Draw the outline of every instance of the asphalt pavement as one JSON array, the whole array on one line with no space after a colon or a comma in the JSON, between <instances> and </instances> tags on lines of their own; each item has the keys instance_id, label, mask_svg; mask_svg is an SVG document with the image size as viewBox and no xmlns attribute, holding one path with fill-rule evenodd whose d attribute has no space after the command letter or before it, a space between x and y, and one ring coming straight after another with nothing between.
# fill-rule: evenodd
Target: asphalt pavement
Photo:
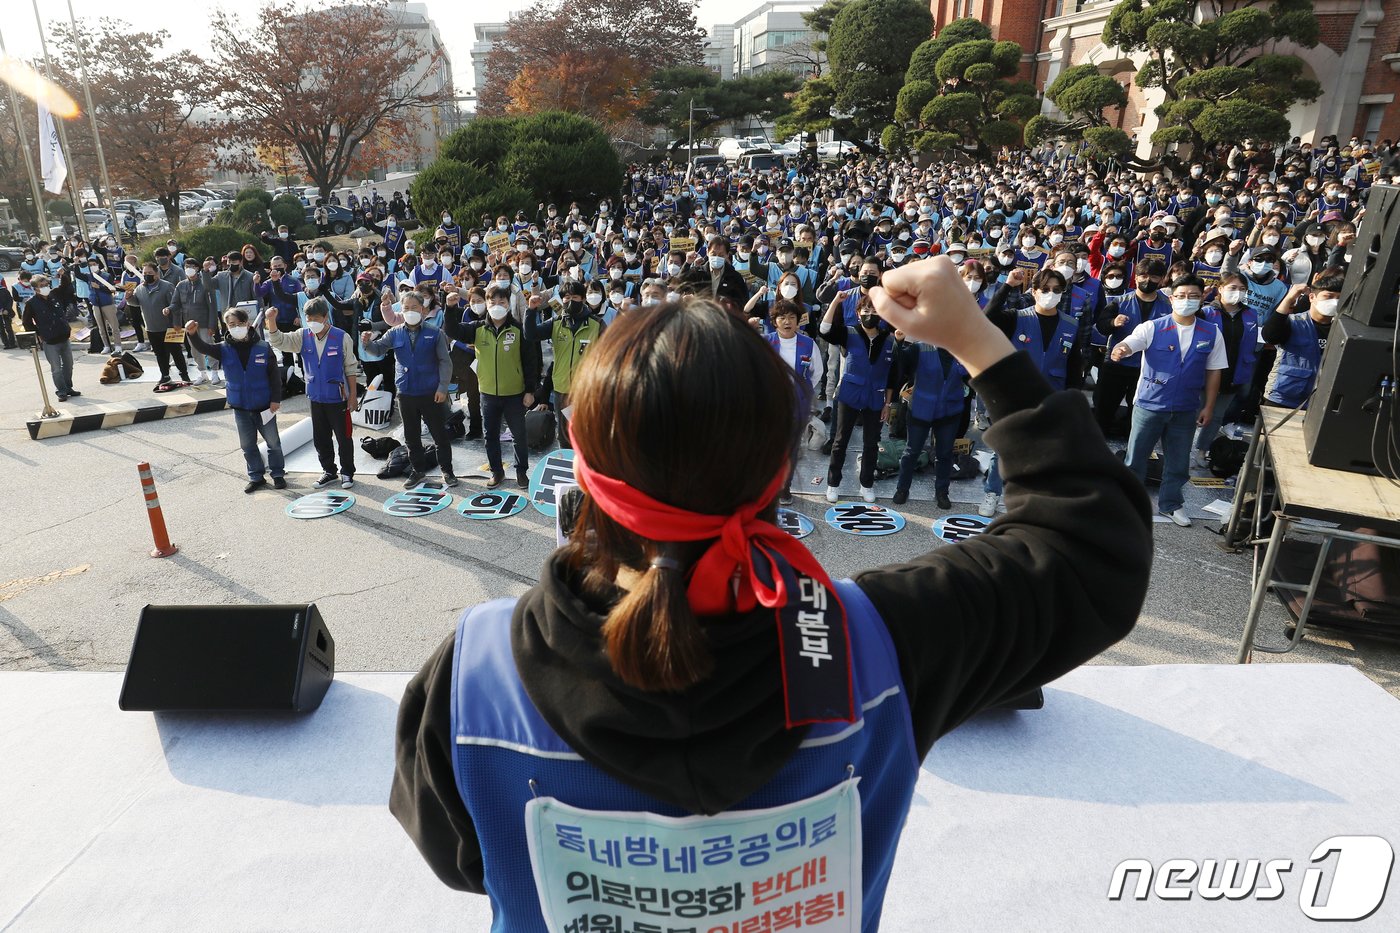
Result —
<instances>
[{"instance_id":1,"label":"asphalt pavement","mask_svg":"<svg viewBox=\"0 0 1400 933\"><path fill-rule=\"evenodd\" d=\"M469 521L451 510L422 518L393 518L379 508L402 484L360 475L353 510L331 518L300 522L283 514L288 503L310 491L311 475L291 475L292 489L244 495L245 474L231 415L223 411L39 441L31 441L23 424L41 407L30 353L0 350L0 470L4 470L4 533L0 544L0 669L113 670L124 668L140 610L145 604L317 603L336 641L337 666L344 671L413 671L452 629L461 610L485 599L519 594L529 587L554 545L554 522L532 509L499 521ZM1136 630L1093 663L1120 664L1233 663L1249 598L1250 556L1220 551L1211 523L1198 520L1192 528L1155 524L1156 550L1151 588ZM896 535L853 537L825 525L817 457L805 458L797 476L811 490L794 505L817 526L806 542L835 578L942 546L931 524L945 513L918 496L899 509L909 523ZM1349 663L1400 697L1400 649L1390 643L1313 634L1287 656L1255 655L1256 663ZM100 403L148 396L149 383L102 387L97 380L103 357L79 354L73 384L85 394L58 406L76 413ZM135 464L150 461L177 556L155 560ZM1283 638L1284 610L1270 597L1259 636L1277 642ZM980 484L973 481L954 485L955 512L975 512ZM481 444L458 442L457 463L475 466L486 459ZM306 415L308 402L300 396L283 406L284 426ZM1192 489L1188 503L1195 508L1229 491ZM847 488L853 493L854 450L848 463ZM456 493L482 488L479 482L465 481Z\"/></svg>"}]
</instances>

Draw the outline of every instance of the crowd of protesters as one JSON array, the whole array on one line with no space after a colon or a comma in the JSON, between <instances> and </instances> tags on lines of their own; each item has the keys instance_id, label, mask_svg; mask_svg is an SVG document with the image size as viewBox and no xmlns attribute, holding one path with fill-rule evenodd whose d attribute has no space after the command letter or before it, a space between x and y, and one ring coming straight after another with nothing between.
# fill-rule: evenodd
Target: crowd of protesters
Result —
<instances>
[{"instance_id":1,"label":"crowd of protesters","mask_svg":"<svg viewBox=\"0 0 1400 933\"><path fill-rule=\"evenodd\" d=\"M994 161L934 161L855 155L835 164L793 158L767 172L634 164L616 195L498 216L414 218L407 200L373 191L349 204L372 236L355 249L295 240L285 226L222 256L186 256L175 236L140 263L111 236L36 244L0 299L0 338L13 347L12 316L40 336L60 401L75 395L68 323L77 313L91 322L90 352L127 353L124 329L134 332L134 352L152 352L161 374L156 391L228 377L219 346L239 326L245 342L271 337L289 369L312 316L346 335L344 370L367 382L378 374L413 421L424 420L437 436L452 395L466 401L468 437L486 439L495 485L503 481L502 424L515 436L514 478L525 483L524 413L554 409L564 444L570 382L580 357L616 317L695 294L713 300L763 333L805 386L802 417L826 438L828 498L836 501L854 428L861 427L860 490L872 502L876 447L893 411L901 409L908 439L894 501L907 499L913 467L931 441L938 504L946 509L953 443L988 421L958 364L944 352L906 340L875 315L868 295L888 270L939 255L950 258L990 319L1033 358L1054 387L1087 391L1104 434L1129 439L1128 464L1140 473L1159 441L1165 464L1159 509L1186 525L1179 492L1191 466L1201 468L1222 423L1251 422L1261 403L1302 408L1311 393L1370 185L1400 181L1400 153L1392 143L1330 138L1273 149L1240 147L1146 170L1058 156L1052 148L1003 154ZM1199 338L1210 379L1162 401L1166 376L1142 363L1157 330L1168 340ZM995 462L986 474L981 514L996 514L1001 483ZM333 458L319 486L335 480ZM351 409L353 392L336 396Z\"/></svg>"}]
</instances>

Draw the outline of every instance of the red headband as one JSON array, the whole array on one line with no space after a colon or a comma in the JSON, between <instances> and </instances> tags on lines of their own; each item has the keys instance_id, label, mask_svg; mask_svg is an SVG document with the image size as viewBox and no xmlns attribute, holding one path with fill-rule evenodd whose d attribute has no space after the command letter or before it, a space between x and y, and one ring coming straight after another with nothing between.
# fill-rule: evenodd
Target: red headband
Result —
<instances>
[{"instance_id":1,"label":"red headband","mask_svg":"<svg viewBox=\"0 0 1400 933\"><path fill-rule=\"evenodd\" d=\"M729 516L692 512L659 501L617 479L596 472L587 465L574 440L574 472L584 491L611 518L635 534L654 541L690 542L716 539L691 570L687 593L691 609L699 616L749 612L759 605L776 610L783 671L787 728L814 722L855 721L851 683L849 638L844 607L826 571L802 543L772 523L757 517L787 483L786 462L759 498ZM823 618L829 598L839 618L839 630L828 633ZM820 671L822 661L835 661L843 690L833 691L838 682ZM808 591L796 575L812 578L826 592ZM816 654L809 633L818 631L824 653ZM802 688L794 697L788 686L795 679ZM755 555L768 559L760 564Z\"/></svg>"}]
</instances>

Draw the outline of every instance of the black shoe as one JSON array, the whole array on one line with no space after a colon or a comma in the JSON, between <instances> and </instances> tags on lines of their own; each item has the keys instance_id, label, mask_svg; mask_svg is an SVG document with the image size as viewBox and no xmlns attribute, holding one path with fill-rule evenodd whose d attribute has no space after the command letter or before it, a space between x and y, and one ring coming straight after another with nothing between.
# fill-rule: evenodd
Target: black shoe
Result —
<instances>
[{"instance_id":1,"label":"black shoe","mask_svg":"<svg viewBox=\"0 0 1400 933\"><path fill-rule=\"evenodd\" d=\"M313 483L314 488L320 489L333 484L339 481L339 477L336 473L328 472L324 472L318 480Z\"/></svg>"},{"instance_id":2,"label":"black shoe","mask_svg":"<svg viewBox=\"0 0 1400 933\"><path fill-rule=\"evenodd\" d=\"M893 495L892 502L896 505L901 505L907 502L909 495L908 490L902 489L897 489Z\"/></svg>"},{"instance_id":3,"label":"black shoe","mask_svg":"<svg viewBox=\"0 0 1400 933\"><path fill-rule=\"evenodd\" d=\"M68 400L69 396L65 394L57 394L56 399L61 402L64 402Z\"/></svg>"},{"instance_id":4,"label":"black shoe","mask_svg":"<svg viewBox=\"0 0 1400 933\"><path fill-rule=\"evenodd\" d=\"M519 488L524 489L529 489L529 478L527 473L517 473L516 478L516 483Z\"/></svg>"},{"instance_id":5,"label":"black shoe","mask_svg":"<svg viewBox=\"0 0 1400 933\"><path fill-rule=\"evenodd\" d=\"M504 481L504 474L499 475L493 475L485 484L487 488L493 489L499 487Z\"/></svg>"},{"instance_id":6,"label":"black shoe","mask_svg":"<svg viewBox=\"0 0 1400 933\"><path fill-rule=\"evenodd\" d=\"M90 348L90 349L86 351L87 355L96 355L101 354L105 352L103 349L99 348L94 349Z\"/></svg>"},{"instance_id":7,"label":"black shoe","mask_svg":"<svg viewBox=\"0 0 1400 933\"><path fill-rule=\"evenodd\" d=\"M481 440L483 437L482 429L478 426L474 426L464 435L464 440Z\"/></svg>"},{"instance_id":8,"label":"black shoe","mask_svg":"<svg viewBox=\"0 0 1400 933\"><path fill-rule=\"evenodd\" d=\"M779 502L783 505L789 505L793 503L794 499L793 495L789 489L781 492L779 496Z\"/></svg>"},{"instance_id":9,"label":"black shoe","mask_svg":"<svg viewBox=\"0 0 1400 933\"><path fill-rule=\"evenodd\" d=\"M951 510L952 506L949 496L945 493L938 493L936 496L936 503L938 508L946 510Z\"/></svg>"},{"instance_id":10,"label":"black shoe","mask_svg":"<svg viewBox=\"0 0 1400 933\"><path fill-rule=\"evenodd\" d=\"M70 389L68 393L70 397L76 397L83 396L81 392L75 389Z\"/></svg>"},{"instance_id":11,"label":"black shoe","mask_svg":"<svg viewBox=\"0 0 1400 933\"><path fill-rule=\"evenodd\" d=\"M244 489L245 494L250 494L261 488L265 487L268 484L265 478L259 478L254 480L250 480L246 485Z\"/></svg>"},{"instance_id":12,"label":"black shoe","mask_svg":"<svg viewBox=\"0 0 1400 933\"><path fill-rule=\"evenodd\" d=\"M287 483L284 477L274 477L272 481L274 488L279 490L287 488Z\"/></svg>"},{"instance_id":13,"label":"black shoe","mask_svg":"<svg viewBox=\"0 0 1400 933\"><path fill-rule=\"evenodd\" d=\"M827 405L824 409L820 416L820 419L823 423L830 424L832 420L833 411L831 406Z\"/></svg>"},{"instance_id":14,"label":"black shoe","mask_svg":"<svg viewBox=\"0 0 1400 933\"><path fill-rule=\"evenodd\" d=\"M459 482L458 478L453 474L449 472L445 472L443 476L443 483L444 487L449 488L457 486Z\"/></svg>"},{"instance_id":15,"label":"black shoe","mask_svg":"<svg viewBox=\"0 0 1400 933\"><path fill-rule=\"evenodd\" d=\"M823 456L830 456L833 444L832 440L829 439L821 445L820 451Z\"/></svg>"},{"instance_id":16,"label":"black shoe","mask_svg":"<svg viewBox=\"0 0 1400 933\"><path fill-rule=\"evenodd\" d=\"M403 484L405 489L411 489L422 483L425 479L425 474L417 470L411 470Z\"/></svg>"}]
</instances>

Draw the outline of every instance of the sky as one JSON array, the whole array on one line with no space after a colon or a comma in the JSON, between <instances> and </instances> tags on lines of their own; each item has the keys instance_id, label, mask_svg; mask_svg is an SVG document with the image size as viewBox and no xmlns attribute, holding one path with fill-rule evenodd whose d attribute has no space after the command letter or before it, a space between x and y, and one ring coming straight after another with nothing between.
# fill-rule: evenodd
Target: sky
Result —
<instances>
[{"instance_id":1,"label":"sky","mask_svg":"<svg viewBox=\"0 0 1400 933\"><path fill-rule=\"evenodd\" d=\"M117 5L108 0L71 0L73 11L79 21L107 16L127 21L138 31L166 30L171 34L168 48L184 47L204 54L209 50L209 18L216 9L247 9L254 4L189 0L176 6L153 3ZM490 4L461 0L423 0L439 30L453 64L454 84L463 92L473 85L470 56L475 21L504 21L510 13L529 7L529 0L499 0ZM40 43L31 4L17 0L0 20L0 32L9 54L23 59L40 55ZM715 23L730 23L762 4L763 0L705 0L696 4L698 24L706 30ZM45 32L50 35L54 22L67 22L67 8L63 0L47 0L39 5L45 20ZM489 6L490 14L475 11Z\"/></svg>"}]
</instances>

